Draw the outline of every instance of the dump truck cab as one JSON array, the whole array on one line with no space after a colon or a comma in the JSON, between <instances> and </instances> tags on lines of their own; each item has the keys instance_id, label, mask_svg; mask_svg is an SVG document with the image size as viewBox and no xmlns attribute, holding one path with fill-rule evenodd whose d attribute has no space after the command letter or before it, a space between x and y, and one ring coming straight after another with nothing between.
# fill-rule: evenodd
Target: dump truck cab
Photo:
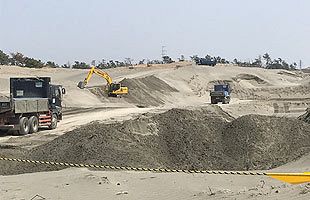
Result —
<instances>
[{"instance_id":1,"label":"dump truck cab","mask_svg":"<svg viewBox=\"0 0 310 200\"><path fill-rule=\"evenodd\" d=\"M227 84L216 84L218 85L214 85L214 90L210 92L211 100L211 104L217 104L218 102L222 102L224 104L229 104L230 100L230 96L231 90L230 86Z\"/></svg>"},{"instance_id":2,"label":"dump truck cab","mask_svg":"<svg viewBox=\"0 0 310 200\"><path fill-rule=\"evenodd\" d=\"M62 104L63 96L66 92L65 87L64 89L62 85L55 85L51 84L50 86L49 97L49 103L51 108L50 108L52 112L57 114L57 118L58 120L62 120Z\"/></svg>"}]
</instances>

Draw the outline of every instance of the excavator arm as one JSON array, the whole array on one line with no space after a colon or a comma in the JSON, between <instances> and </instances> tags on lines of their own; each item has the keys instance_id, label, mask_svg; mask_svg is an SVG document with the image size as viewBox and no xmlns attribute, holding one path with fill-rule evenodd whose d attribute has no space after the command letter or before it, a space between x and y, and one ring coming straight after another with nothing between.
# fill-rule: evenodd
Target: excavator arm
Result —
<instances>
[{"instance_id":1,"label":"excavator arm","mask_svg":"<svg viewBox=\"0 0 310 200\"><path fill-rule=\"evenodd\" d=\"M84 89L85 87L88 83L94 73L103 78L107 81L108 85L111 85L112 83L112 79L107 73L95 68L94 66L93 66L88 73L88 74L84 80L84 81L79 82L78 86L80 89Z\"/></svg>"},{"instance_id":2,"label":"excavator arm","mask_svg":"<svg viewBox=\"0 0 310 200\"><path fill-rule=\"evenodd\" d=\"M88 74L84 80L85 81L81 81L78 83L78 87L83 90L88 83L94 73L103 78L107 81L108 89L108 96L116 96L120 94L127 94L128 92L128 88L126 87L121 86L121 84L119 83L113 83L112 78L105 72L101 70L97 69L93 66L88 73Z\"/></svg>"}]
</instances>

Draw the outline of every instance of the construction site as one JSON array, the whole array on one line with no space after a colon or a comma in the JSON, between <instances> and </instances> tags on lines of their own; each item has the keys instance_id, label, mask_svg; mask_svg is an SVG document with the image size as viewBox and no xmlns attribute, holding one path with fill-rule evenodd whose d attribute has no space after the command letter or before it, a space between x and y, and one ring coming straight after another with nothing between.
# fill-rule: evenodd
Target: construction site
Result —
<instances>
[{"instance_id":1,"label":"construction site","mask_svg":"<svg viewBox=\"0 0 310 200\"><path fill-rule=\"evenodd\" d=\"M100 199L117 200L231 200L295 200L310 200L310 22L310 0L289 1L251 0L218 1L204 0L159 0L153 1L131 0L64 0L52 1L26 0L0 0L0 200L96 200Z\"/></svg>"},{"instance_id":2,"label":"construction site","mask_svg":"<svg viewBox=\"0 0 310 200\"><path fill-rule=\"evenodd\" d=\"M102 71L95 69L73 69L49 68L33 69L14 66L0 66L0 93L2 99L9 98L12 94L9 77L50 77L52 82L65 88L63 92L61 118L56 116L57 126L53 127L53 115L47 127L36 129L31 124L29 130L21 125L23 129L2 131L0 138L0 157L38 161L121 167L161 169L270 172L310 172L310 74L298 70L290 71L280 69L244 68L229 64L210 66L198 65L187 61L168 64L140 65L133 67L121 67ZM0 199L79 199L96 199L101 196L110 199L296 199L310 199L310 183L294 185L264 176L217 175L193 173L164 173L134 170L96 169L89 167L76 168L71 166L42 164L27 162L16 162L0 160ZM220 100L212 99L212 91L216 90L215 85L229 85L229 99ZM28 115L29 123L36 122ZM46 122L39 117L39 123Z\"/></svg>"}]
</instances>

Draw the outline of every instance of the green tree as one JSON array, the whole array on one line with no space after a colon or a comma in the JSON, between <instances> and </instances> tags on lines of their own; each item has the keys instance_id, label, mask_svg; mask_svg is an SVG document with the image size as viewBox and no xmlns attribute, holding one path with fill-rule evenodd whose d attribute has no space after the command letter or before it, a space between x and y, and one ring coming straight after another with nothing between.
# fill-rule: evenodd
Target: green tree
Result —
<instances>
[{"instance_id":1,"label":"green tree","mask_svg":"<svg viewBox=\"0 0 310 200\"><path fill-rule=\"evenodd\" d=\"M266 62L266 66L269 66L267 65L271 64L272 60L271 62L271 58L269 54L267 53L266 52L263 56L263 58Z\"/></svg>"},{"instance_id":2,"label":"green tree","mask_svg":"<svg viewBox=\"0 0 310 200\"><path fill-rule=\"evenodd\" d=\"M85 69L90 68L90 66L84 62L75 61L75 62L72 66L72 68L79 69Z\"/></svg>"},{"instance_id":3,"label":"green tree","mask_svg":"<svg viewBox=\"0 0 310 200\"><path fill-rule=\"evenodd\" d=\"M53 68L56 68L60 66L54 62L50 61L47 61L45 65L45 66Z\"/></svg>"},{"instance_id":4,"label":"green tree","mask_svg":"<svg viewBox=\"0 0 310 200\"><path fill-rule=\"evenodd\" d=\"M106 69L107 67L107 65L105 59L102 59L100 63L99 61L99 63L96 67L100 69Z\"/></svg>"},{"instance_id":5,"label":"green tree","mask_svg":"<svg viewBox=\"0 0 310 200\"><path fill-rule=\"evenodd\" d=\"M262 60L260 55L258 58L257 57L253 63L250 63L255 67L263 67L263 65Z\"/></svg>"},{"instance_id":6,"label":"green tree","mask_svg":"<svg viewBox=\"0 0 310 200\"><path fill-rule=\"evenodd\" d=\"M240 63L237 59L238 58L234 58L233 63L237 65L241 64Z\"/></svg>"},{"instance_id":7,"label":"green tree","mask_svg":"<svg viewBox=\"0 0 310 200\"><path fill-rule=\"evenodd\" d=\"M297 63L295 61L292 65L291 63L289 67L290 67L290 70L296 70L297 66Z\"/></svg>"},{"instance_id":8,"label":"green tree","mask_svg":"<svg viewBox=\"0 0 310 200\"><path fill-rule=\"evenodd\" d=\"M67 64L64 64L60 66L63 68L69 68L71 67Z\"/></svg>"},{"instance_id":9,"label":"green tree","mask_svg":"<svg viewBox=\"0 0 310 200\"><path fill-rule=\"evenodd\" d=\"M139 65L144 64L145 63L145 59L143 59L139 61Z\"/></svg>"},{"instance_id":10,"label":"green tree","mask_svg":"<svg viewBox=\"0 0 310 200\"><path fill-rule=\"evenodd\" d=\"M163 59L163 63L167 64L175 62L168 56L163 56L162 59Z\"/></svg>"},{"instance_id":11,"label":"green tree","mask_svg":"<svg viewBox=\"0 0 310 200\"><path fill-rule=\"evenodd\" d=\"M15 53L11 53L11 65L24 66L25 66L25 61L26 59L22 53L17 52Z\"/></svg>"},{"instance_id":12,"label":"green tree","mask_svg":"<svg viewBox=\"0 0 310 200\"><path fill-rule=\"evenodd\" d=\"M0 52L0 65L8 65L10 62L9 55L5 54L1 49Z\"/></svg>"},{"instance_id":13,"label":"green tree","mask_svg":"<svg viewBox=\"0 0 310 200\"><path fill-rule=\"evenodd\" d=\"M24 61L24 65L25 67L34 68L42 68L44 65L43 61L42 63L41 60L37 60L33 58L31 58L25 57Z\"/></svg>"},{"instance_id":14,"label":"green tree","mask_svg":"<svg viewBox=\"0 0 310 200\"><path fill-rule=\"evenodd\" d=\"M185 60L185 56L183 55L181 55L179 59L178 57L179 61L180 62L184 62Z\"/></svg>"}]
</instances>

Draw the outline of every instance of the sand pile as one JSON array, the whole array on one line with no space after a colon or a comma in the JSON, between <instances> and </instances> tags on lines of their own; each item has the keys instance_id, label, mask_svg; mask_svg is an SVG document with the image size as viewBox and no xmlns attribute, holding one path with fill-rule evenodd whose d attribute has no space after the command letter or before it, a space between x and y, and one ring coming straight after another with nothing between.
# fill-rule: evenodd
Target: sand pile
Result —
<instances>
[{"instance_id":1,"label":"sand pile","mask_svg":"<svg viewBox=\"0 0 310 200\"><path fill-rule=\"evenodd\" d=\"M208 83L208 86L210 90L214 90L213 89L214 84L228 84L232 87L231 92L232 97L237 98L244 100L267 100L283 98L301 98L301 99L309 96L310 85L304 85L285 87L276 87L268 86L267 87L268 83L262 83L254 82L258 84L251 84L251 87L248 87L248 85L243 83L242 81L238 81L234 80L235 81L227 80L216 80ZM266 87L255 87L258 85L263 85ZM257 85L254 87L252 86Z\"/></svg>"},{"instance_id":2,"label":"sand pile","mask_svg":"<svg viewBox=\"0 0 310 200\"><path fill-rule=\"evenodd\" d=\"M296 159L305 154L310 152L310 125L299 120L252 115L239 118L227 123L227 114L212 116L208 110L189 110L173 109L164 113L143 115L138 118L114 124L93 123L74 130L46 144L33 149L20 156L31 159L78 163L85 163L141 167L164 167L171 168L237 170L269 169ZM36 166L32 164L21 165L14 163L0 162L0 174L11 174L60 169L50 166ZM7 155L0 150L0 154Z\"/></svg>"},{"instance_id":3,"label":"sand pile","mask_svg":"<svg viewBox=\"0 0 310 200\"><path fill-rule=\"evenodd\" d=\"M310 109L309 107L306 111L306 113L300 116L298 119L302 120L310 124Z\"/></svg>"},{"instance_id":4,"label":"sand pile","mask_svg":"<svg viewBox=\"0 0 310 200\"><path fill-rule=\"evenodd\" d=\"M231 160L234 166L238 166L244 169L270 169L276 167L293 160L309 152L310 152L310 126L302 121L294 119L273 117L267 116L249 115L238 118L228 125L223 133L223 145L225 153Z\"/></svg>"},{"instance_id":5,"label":"sand pile","mask_svg":"<svg viewBox=\"0 0 310 200\"><path fill-rule=\"evenodd\" d=\"M121 81L122 85L127 86L129 89L129 93L128 95L124 95L125 100L130 103L132 103L136 105L141 107L158 106L162 104L164 104L164 95L168 95L172 92L177 92L177 90L169 85L165 82L158 78L152 75L153 76L142 77L144 78L125 79Z\"/></svg>"},{"instance_id":6,"label":"sand pile","mask_svg":"<svg viewBox=\"0 0 310 200\"><path fill-rule=\"evenodd\" d=\"M264 80L257 76L252 74L238 74L237 76L232 78L233 80L237 82L244 81L248 81L253 85L271 85L265 80Z\"/></svg>"}]
</instances>

